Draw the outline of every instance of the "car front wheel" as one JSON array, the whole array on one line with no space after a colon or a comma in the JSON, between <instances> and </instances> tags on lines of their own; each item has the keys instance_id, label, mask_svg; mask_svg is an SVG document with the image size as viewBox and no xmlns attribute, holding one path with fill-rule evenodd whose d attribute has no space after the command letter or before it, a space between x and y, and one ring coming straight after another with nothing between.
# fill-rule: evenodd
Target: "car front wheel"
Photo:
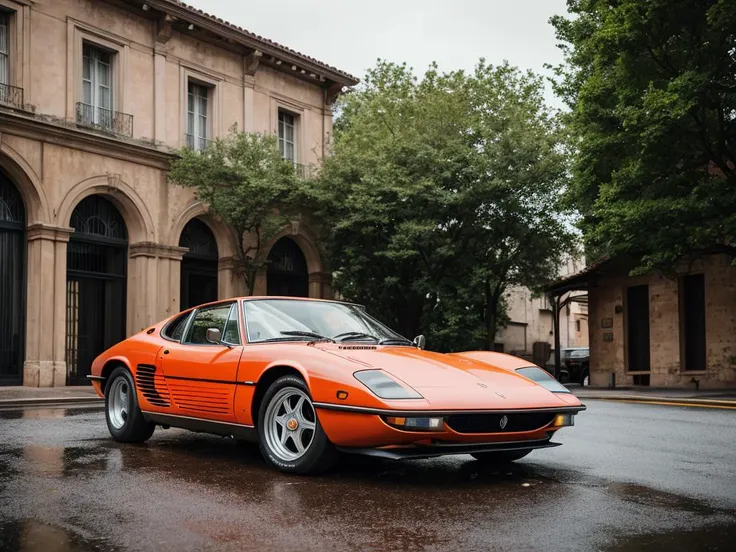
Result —
<instances>
[{"instance_id":1,"label":"car front wheel","mask_svg":"<svg viewBox=\"0 0 736 552\"><path fill-rule=\"evenodd\" d=\"M337 451L325 434L321 427L307 387L301 378L294 376L284 376L274 382L268 390L259 409L258 424L261 452L267 463L282 471L301 474L311 474L324 471L333 466L337 458Z\"/></svg>"},{"instance_id":2,"label":"car front wheel","mask_svg":"<svg viewBox=\"0 0 736 552\"><path fill-rule=\"evenodd\" d=\"M139 407L133 379L129 371L123 367L118 367L113 371L108 380L105 393L106 421L110 433L115 440L120 442L139 443L148 440L155 430L155 424L146 421Z\"/></svg>"}]
</instances>

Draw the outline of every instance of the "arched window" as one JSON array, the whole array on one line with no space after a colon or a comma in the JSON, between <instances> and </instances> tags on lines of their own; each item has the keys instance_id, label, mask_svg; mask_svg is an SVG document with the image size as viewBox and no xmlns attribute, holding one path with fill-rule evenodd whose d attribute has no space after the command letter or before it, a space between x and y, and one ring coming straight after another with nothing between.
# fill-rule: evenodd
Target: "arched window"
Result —
<instances>
[{"instance_id":1,"label":"arched window","mask_svg":"<svg viewBox=\"0 0 736 552\"><path fill-rule=\"evenodd\" d=\"M267 279L267 292L269 296L309 297L309 280L306 260L299 246L291 238L285 237L280 239L274 244L268 256Z\"/></svg>"}]
</instances>

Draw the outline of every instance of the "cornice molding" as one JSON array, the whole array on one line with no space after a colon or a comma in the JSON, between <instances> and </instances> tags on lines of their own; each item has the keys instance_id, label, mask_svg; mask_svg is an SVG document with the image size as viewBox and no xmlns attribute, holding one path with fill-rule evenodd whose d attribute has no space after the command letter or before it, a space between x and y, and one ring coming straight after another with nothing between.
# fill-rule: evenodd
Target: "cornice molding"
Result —
<instances>
[{"instance_id":1,"label":"cornice molding","mask_svg":"<svg viewBox=\"0 0 736 552\"><path fill-rule=\"evenodd\" d=\"M163 170L168 170L174 154L139 141L126 140L103 134L81 129L72 124L61 121L57 122L45 117L31 115L8 109L0 108L0 125L4 133L18 136L64 147L72 148L104 156L153 167Z\"/></svg>"}]
</instances>

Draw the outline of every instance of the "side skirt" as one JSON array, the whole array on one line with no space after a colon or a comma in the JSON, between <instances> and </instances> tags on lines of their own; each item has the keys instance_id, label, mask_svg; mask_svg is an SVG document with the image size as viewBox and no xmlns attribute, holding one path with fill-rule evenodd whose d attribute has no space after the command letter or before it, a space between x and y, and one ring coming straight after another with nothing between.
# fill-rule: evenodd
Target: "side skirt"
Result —
<instances>
[{"instance_id":1,"label":"side skirt","mask_svg":"<svg viewBox=\"0 0 736 552\"><path fill-rule=\"evenodd\" d=\"M259 441L257 430L253 426L217 421L185 416L158 413L143 411L143 416L147 421L162 425L181 428L192 431L232 437L255 442Z\"/></svg>"}]
</instances>

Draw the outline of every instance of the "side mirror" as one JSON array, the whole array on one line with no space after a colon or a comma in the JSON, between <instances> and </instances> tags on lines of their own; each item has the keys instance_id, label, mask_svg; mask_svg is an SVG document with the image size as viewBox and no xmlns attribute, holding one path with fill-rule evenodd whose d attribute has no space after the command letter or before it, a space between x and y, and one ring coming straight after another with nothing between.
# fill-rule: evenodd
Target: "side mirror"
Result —
<instances>
[{"instance_id":1,"label":"side mirror","mask_svg":"<svg viewBox=\"0 0 736 552\"><path fill-rule=\"evenodd\" d=\"M419 349L424 349L426 345L426 339L424 335L418 335L413 341L414 345Z\"/></svg>"},{"instance_id":2,"label":"side mirror","mask_svg":"<svg viewBox=\"0 0 736 552\"><path fill-rule=\"evenodd\" d=\"M207 342L213 344L217 344L217 345L221 344L221 331L216 328L210 328L206 330L206 334L205 338Z\"/></svg>"}]
</instances>

